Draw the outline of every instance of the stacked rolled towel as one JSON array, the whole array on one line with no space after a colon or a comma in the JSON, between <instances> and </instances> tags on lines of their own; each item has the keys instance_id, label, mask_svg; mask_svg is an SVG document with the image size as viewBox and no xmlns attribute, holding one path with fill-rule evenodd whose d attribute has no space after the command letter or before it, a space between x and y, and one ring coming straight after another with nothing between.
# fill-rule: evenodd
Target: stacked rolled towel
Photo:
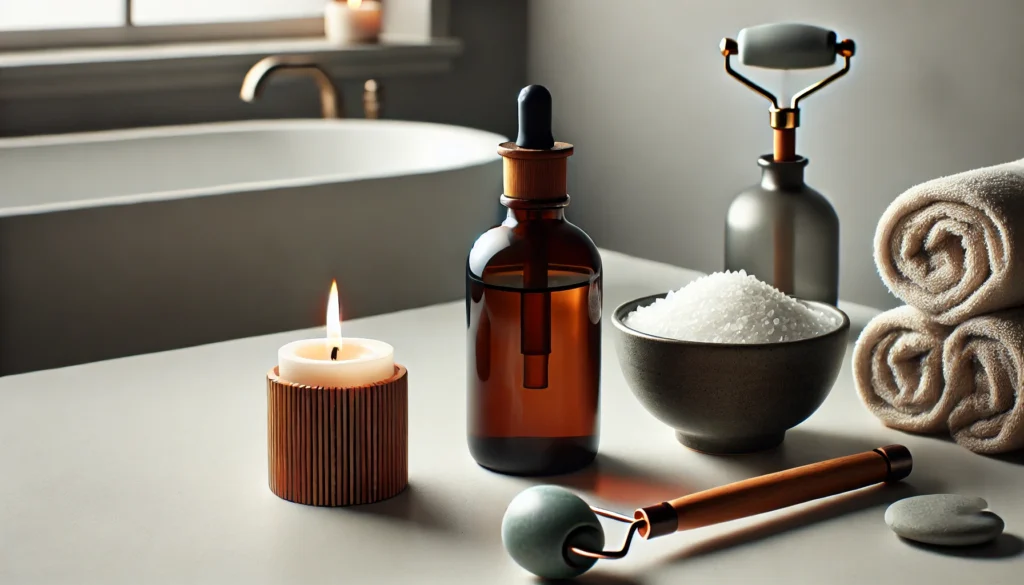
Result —
<instances>
[{"instance_id":1,"label":"stacked rolled towel","mask_svg":"<svg viewBox=\"0 0 1024 585\"><path fill-rule=\"evenodd\" d=\"M1001 453L1024 448L1024 309L1016 309L970 319L957 327L945 342L943 352L944 373L948 394L960 397L948 417L949 431L956 442L974 452L990 454Z\"/></svg>"},{"instance_id":2,"label":"stacked rolled towel","mask_svg":"<svg viewBox=\"0 0 1024 585\"><path fill-rule=\"evenodd\" d=\"M867 408L886 425L899 430L921 433L936 433L946 431L948 417L954 406L952 394L946 392L943 374L943 345L952 329L935 322L914 307L904 306L886 312L873 319L862 332L854 349L853 366L856 385Z\"/></svg>"},{"instance_id":3,"label":"stacked rolled towel","mask_svg":"<svg viewBox=\"0 0 1024 585\"><path fill-rule=\"evenodd\" d=\"M1024 238L1024 160L928 181L897 197L882 216L875 234L875 262L883 281L894 294L909 305L880 314L862 332L854 350L853 364L856 386L866 407L888 427L919 433L949 433L957 443L975 452L992 454L1024 449Z\"/></svg>"},{"instance_id":4,"label":"stacked rolled towel","mask_svg":"<svg viewBox=\"0 0 1024 585\"><path fill-rule=\"evenodd\" d=\"M874 239L875 262L883 281L894 294L906 303L930 314L939 324L956 325L974 316L1024 304L1024 248L1017 250L1019 239L1024 236L1024 164L1023 160L962 173L930 181L912 188L895 199L881 217Z\"/></svg>"}]
</instances>

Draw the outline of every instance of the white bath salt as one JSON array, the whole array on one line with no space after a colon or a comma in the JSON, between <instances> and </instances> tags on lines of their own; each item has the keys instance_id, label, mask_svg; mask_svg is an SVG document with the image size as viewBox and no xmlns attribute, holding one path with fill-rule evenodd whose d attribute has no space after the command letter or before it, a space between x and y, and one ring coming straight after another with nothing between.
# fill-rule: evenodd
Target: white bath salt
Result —
<instances>
[{"instance_id":1,"label":"white bath salt","mask_svg":"<svg viewBox=\"0 0 1024 585\"><path fill-rule=\"evenodd\" d=\"M640 332L655 336L686 341L740 344L770 343L792 341L814 337L833 331L841 325L839 317L814 308L785 294L744 271L714 273L698 279L647 306L639 307L625 317L624 324Z\"/></svg>"}]
</instances>

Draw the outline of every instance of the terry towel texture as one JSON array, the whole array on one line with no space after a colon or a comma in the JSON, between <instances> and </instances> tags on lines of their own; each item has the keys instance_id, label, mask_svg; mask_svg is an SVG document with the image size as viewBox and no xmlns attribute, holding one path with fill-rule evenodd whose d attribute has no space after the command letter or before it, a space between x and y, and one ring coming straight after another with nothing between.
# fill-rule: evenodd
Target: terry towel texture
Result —
<instances>
[{"instance_id":1,"label":"terry towel texture","mask_svg":"<svg viewBox=\"0 0 1024 585\"><path fill-rule=\"evenodd\" d=\"M872 320L858 338L853 351L853 370L856 388L867 409L888 427L916 433L949 433L958 444L976 453L999 454L1024 448L1024 307L973 318L954 328L940 324L913 307L904 306L883 313Z\"/></svg>"},{"instance_id":2,"label":"terry towel texture","mask_svg":"<svg viewBox=\"0 0 1024 585\"><path fill-rule=\"evenodd\" d=\"M973 318L957 327L946 341L943 353L944 373L946 381L946 393L960 398L948 418L950 434L958 444L974 452L989 454L1002 453L1024 448L1024 356L1024 308Z\"/></svg>"},{"instance_id":3,"label":"terry towel texture","mask_svg":"<svg viewBox=\"0 0 1024 585\"><path fill-rule=\"evenodd\" d=\"M947 431L947 419L955 404L954 394L947 391L943 376L943 344L953 329L937 323L919 310L907 305L886 312L874 318L861 333L855 345L852 360L856 388L868 410L887 426L901 430L922 433L938 433Z\"/></svg>"},{"instance_id":4,"label":"terry towel texture","mask_svg":"<svg viewBox=\"0 0 1024 585\"><path fill-rule=\"evenodd\" d=\"M936 179L916 186L894 199L880 220L874 238L875 261L882 280L897 297L933 316L936 321L948 325L956 325L972 317L1024 304L1024 239L1020 250L1016 249L1017 238L1024 238L1024 159Z\"/></svg>"}]
</instances>

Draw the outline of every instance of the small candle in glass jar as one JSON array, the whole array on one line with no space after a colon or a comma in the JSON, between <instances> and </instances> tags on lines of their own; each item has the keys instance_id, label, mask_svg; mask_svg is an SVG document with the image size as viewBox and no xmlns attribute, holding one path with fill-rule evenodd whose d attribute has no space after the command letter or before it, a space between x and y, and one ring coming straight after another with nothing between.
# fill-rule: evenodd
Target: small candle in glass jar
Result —
<instances>
[{"instance_id":1,"label":"small candle in glass jar","mask_svg":"<svg viewBox=\"0 0 1024 585\"><path fill-rule=\"evenodd\" d=\"M326 39L335 44L366 43L377 42L381 31L382 15L380 2L376 0L331 0L325 7L325 15L324 22Z\"/></svg>"}]
</instances>

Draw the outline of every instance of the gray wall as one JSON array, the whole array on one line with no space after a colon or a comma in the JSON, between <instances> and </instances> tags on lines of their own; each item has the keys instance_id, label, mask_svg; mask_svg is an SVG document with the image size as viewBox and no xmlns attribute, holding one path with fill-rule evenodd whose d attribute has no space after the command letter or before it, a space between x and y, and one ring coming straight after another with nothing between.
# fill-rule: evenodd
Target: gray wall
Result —
<instances>
[{"instance_id":1,"label":"gray wall","mask_svg":"<svg viewBox=\"0 0 1024 585\"><path fill-rule=\"evenodd\" d=\"M830 197L841 219L841 297L882 308L898 304L879 281L872 260L871 242L878 217L894 197L914 184L934 177L1024 157L1024 70L1019 59L1024 52L1024 3L1019 0L794 0L717 2L690 0L531 0L529 19L529 82L546 84L554 92L556 137L576 144L569 185L574 197L570 216L593 236L599 246L706 271L722 269L724 214L733 194L759 179L756 157L771 150L771 131L767 124L767 102L725 75L717 44L723 36L735 36L742 27L768 22L799 21L826 26L858 43L851 74L804 102L797 150L810 159L807 182ZM776 89L781 73L743 70ZM802 74L789 81L795 86L810 79Z\"/></svg>"}]
</instances>

